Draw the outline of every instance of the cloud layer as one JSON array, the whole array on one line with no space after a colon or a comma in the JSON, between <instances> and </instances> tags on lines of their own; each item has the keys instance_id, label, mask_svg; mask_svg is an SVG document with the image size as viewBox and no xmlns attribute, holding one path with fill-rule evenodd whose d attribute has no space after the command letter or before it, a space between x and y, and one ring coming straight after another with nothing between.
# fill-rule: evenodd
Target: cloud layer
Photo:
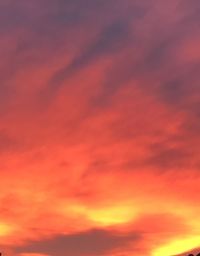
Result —
<instances>
[{"instance_id":1,"label":"cloud layer","mask_svg":"<svg viewBox=\"0 0 200 256\"><path fill-rule=\"evenodd\" d=\"M140 255L164 256L181 255L200 247L199 189L200 97L200 53L199 46L200 4L198 0L171 0L167 1L153 0L100 0L47 0L21 1L1 0L0 7L0 189L0 244L6 255L33 256L55 255L88 256L129 256L136 252Z\"/></svg>"}]
</instances>

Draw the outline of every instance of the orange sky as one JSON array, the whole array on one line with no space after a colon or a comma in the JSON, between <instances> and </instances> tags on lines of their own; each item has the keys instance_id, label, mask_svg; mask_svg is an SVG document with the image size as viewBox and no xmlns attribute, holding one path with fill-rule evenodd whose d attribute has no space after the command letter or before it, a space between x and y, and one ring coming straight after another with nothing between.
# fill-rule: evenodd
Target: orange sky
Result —
<instances>
[{"instance_id":1,"label":"orange sky","mask_svg":"<svg viewBox=\"0 0 200 256\"><path fill-rule=\"evenodd\" d=\"M200 169L200 134L200 49L200 15L200 0L58 0L0 0L0 7L0 247L6 256L131 256L136 254L140 256L163 256L184 255L190 252L197 252L200 247Z\"/></svg>"}]
</instances>

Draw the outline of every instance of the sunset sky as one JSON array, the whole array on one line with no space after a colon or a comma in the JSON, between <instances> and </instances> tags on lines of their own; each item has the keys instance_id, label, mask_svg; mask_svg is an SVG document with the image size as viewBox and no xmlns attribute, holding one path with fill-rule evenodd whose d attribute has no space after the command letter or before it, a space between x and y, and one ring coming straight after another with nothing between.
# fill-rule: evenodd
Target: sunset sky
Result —
<instances>
[{"instance_id":1,"label":"sunset sky","mask_svg":"<svg viewBox=\"0 0 200 256\"><path fill-rule=\"evenodd\" d=\"M200 251L200 0L0 0L0 251L6 256L176 256Z\"/></svg>"}]
</instances>

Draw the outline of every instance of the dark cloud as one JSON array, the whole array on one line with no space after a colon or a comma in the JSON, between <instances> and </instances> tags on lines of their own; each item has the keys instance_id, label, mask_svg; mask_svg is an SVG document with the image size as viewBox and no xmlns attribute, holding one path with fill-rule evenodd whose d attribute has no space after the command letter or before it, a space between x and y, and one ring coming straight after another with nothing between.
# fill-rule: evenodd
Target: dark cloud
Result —
<instances>
[{"instance_id":1,"label":"dark cloud","mask_svg":"<svg viewBox=\"0 0 200 256\"><path fill-rule=\"evenodd\" d=\"M140 236L136 233L132 233L127 235L121 235L114 232L103 230L91 230L86 232L72 235L64 235L53 238L49 240L31 243L23 247L15 249L17 253L41 253L48 254L54 256L58 255L61 256L70 255L77 256L88 255L86 256L92 255L90 256L97 255L103 255L113 250L118 249L121 247L126 246L131 242L135 243L140 240Z\"/></svg>"},{"instance_id":2,"label":"dark cloud","mask_svg":"<svg viewBox=\"0 0 200 256\"><path fill-rule=\"evenodd\" d=\"M90 230L85 232L68 235L62 235L49 239L26 243L26 245L12 248L17 253L36 253L47 254L53 256L60 255L58 256L71 255L76 256L89 255L93 256L108 255L113 252L126 253L124 252L137 253L142 255L148 253L149 249L155 247L156 242L162 243L167 238L166 234L170 233L170 237L175 237L179 235L183 232L187 232L188 227L179 216L163 213L161 214L148 214L139 216L134 222L129 225L131 231L124 233L120 233L111 230L97 229ZM148 240L149 237L151 240L151 244Z\"/></svg>"},{"instance_id":3,"label":"dark cloud","mask_svg":"<svg viewBox=\"0 0 200 256\"><path fill-rule=\"evenodd\" d=\"M98 59L108 55L119 50L123 45L125 48L125 43L128 39L129 31L128 33L129 25L122 21L118 21L110 26L106 27L97 38L96 42L94 42L90 45L82 52L80 56L76 57L68 66L63 68L53 75L52 79L49 81L47 90L50 91L54 88L53 92L59 89L60 85L70 77L84 68L88 65L92 65L92 63L98 61Z\"/></svg>"},{"instance_id":4,"label":"dark cloud","mask_svg":"<svg viewBox=\"0 0 200 256\"><path fill-rule=\"evenodd\" d=\"M154 144L152 145L150 150L151 152L151 156L145 161L147 165L156 167L163 170L166 169L178 168L182 169L186 167L191 167L192 165L192 151L191 153L189 149L186 149L180 146L181 147L174 147L170 145L167 146L166 144L161 142L161 143Z\"/></svg>"}]
</instances>

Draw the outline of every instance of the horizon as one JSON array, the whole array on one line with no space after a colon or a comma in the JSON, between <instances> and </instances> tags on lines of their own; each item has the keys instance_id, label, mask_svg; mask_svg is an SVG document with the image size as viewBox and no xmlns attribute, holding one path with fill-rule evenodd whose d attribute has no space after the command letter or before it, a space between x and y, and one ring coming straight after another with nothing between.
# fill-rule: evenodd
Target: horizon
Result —
<instances>
[{"instance_id":1,"label":"horizon","mask_svg":"<svg viewBox=\"0 0 200 256\"><path fill-rule=\"evenodd\" d=\"M128 256L136 254L140 256L185 256L191 253L195 255L200 251L200 145L200 14L200 0L4 0L0 0L0 248L4 256Z\"/></svg>"}]
</instances>

